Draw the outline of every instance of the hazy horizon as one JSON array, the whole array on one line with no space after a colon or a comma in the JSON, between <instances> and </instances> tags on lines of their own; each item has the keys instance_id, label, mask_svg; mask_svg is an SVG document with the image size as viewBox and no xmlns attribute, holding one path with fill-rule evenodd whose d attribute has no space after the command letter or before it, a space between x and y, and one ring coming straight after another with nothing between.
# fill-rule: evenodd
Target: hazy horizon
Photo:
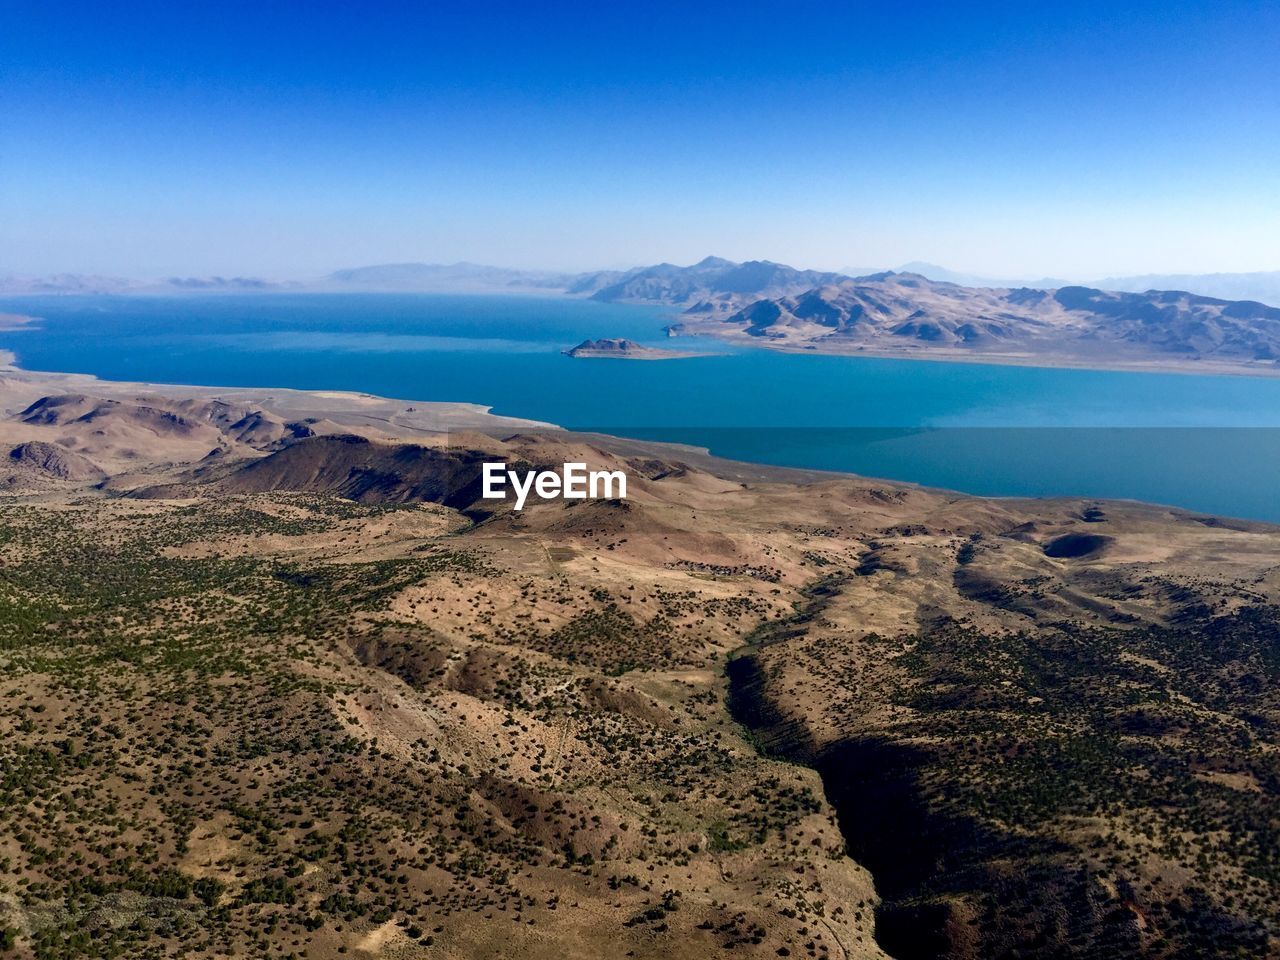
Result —
<instances>
[{"instance_id":1,"label":"hazy horizon","mask_svg":"<svg viewBox=\"0 0 1280 960\"><path fill-rule=\"evenodd\" d=\"M661 260L650 263L610 264L581 269L561 267L527 267L453 259L436 262L395 260L378 263L350 263L322 272L307 274L268 274L258 270L222 274L179 270L166 274L58 270L45 272L7 270L0 264L0 282L7 280L54 281L59 277L126 282L130 289L179 292L187 285L193 294L217 288L203 284L226 283L228 292L234 289L252 292L252 283L264 282L263 291L323 291L331 288L332 275L345 271L386 267L422 267L446 271L453 268L506 271L527 276L580 277L599 272L634 272L662 264L688 268L707 258L720 259L715 253L686 262ZM835 268L801 263L789 263L785 266L839 273L854 278L882 272L913 272L966 286L1047 285L1095 284L1110 280L1137 281L1147 279L1182 278L1203 280L1258 277L1270 283L1273 277L1280 277L1280 270L1183 272L1163 271L1127 275L1113 271L1106 276L1052 275L1033 276L1001 275L954 269L945 264L911 261L897 264L843 265ZM420 289L424 292L466 292L466 277L461 271L457 276L444 275L436 279L443 285L433 286L424 277L425 286L406 286L394 280L380 285L372 280L368 288L404 292ZM561 288L523 285L510 288L512 294L537 295L564 293ZM1227 299L1273 299L1275 295L1257 296L1246 294ZM478 277L476 290L493 289L490 283ZM1210 296L1225 295L1209 291Z\"/></svg>"},{"instance_id":2,"label":"hazy horizon","mask_svg":"<svg viewBox=\"0 0 1280 960\"><path fill-rule=\"evenodd\" d=\"M310 16L302 5L206 11L143 3L126 10L11 4L0 37L0 273L310 277L364 264L456 261L568 272L698 260L709 254L828 270L927 261L964 274L1023 278L1264 271L1280 269L1280 105L1270 93L1280 86L1280 7L1257 2L1085 4L957 10L928 4L907 14L888 4L620 7L562 3L535 14L517 4L435 11L400 4Z\"/></svg>"}]
</instances>

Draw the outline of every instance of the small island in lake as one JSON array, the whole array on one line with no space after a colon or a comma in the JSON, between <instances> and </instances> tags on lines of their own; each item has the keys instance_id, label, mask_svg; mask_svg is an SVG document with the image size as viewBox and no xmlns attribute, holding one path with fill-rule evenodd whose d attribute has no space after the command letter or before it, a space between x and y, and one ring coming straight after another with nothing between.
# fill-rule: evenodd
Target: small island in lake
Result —
<instances>
[{"instance_id":1,"label":"small island in lake","mask_svg":"<svg viewBox=\"0 0 1280 960\"><path fill-rule=\"evenodd\" d=\"M563 351L567 356L578 358L610 358L644 360L677 359L704 355L696 352L663 349L645 346L628 339L613 338L609 339L585 340L577 346Z\"/></svg>"}]
</instances>

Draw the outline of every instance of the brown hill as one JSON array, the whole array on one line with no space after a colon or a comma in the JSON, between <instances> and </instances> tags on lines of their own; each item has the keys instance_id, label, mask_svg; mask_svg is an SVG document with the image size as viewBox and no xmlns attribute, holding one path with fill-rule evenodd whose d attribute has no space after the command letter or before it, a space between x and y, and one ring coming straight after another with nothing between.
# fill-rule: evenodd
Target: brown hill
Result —
<instances>
[{"instance_id":1,"label":"brown hill","mask_svg":"<svg viewBox=\"0 0 1280 960\"><path fill-rule=\"evenodd\" d=\"M29 441L16 446L9 451L7 467L11 470L27 472L55 479L76 482L100 482L108 475L96 464L87 458L54 444L40 441Z\"/></svg>"},{"instance_id":2,"label":"brown hill","mask_svg":"<svg viewBox=\"0 0 1280 960\"><path fill-rule=\"evenodd\" d=\"M482 499L482 464L487 461L507 463L512 470L557 470L565 462L585 462L593 469L625 470L631 478L630 494L643 496L643 485L648 478L686 472L685 464L649 456L634 457L620 456L567 435L516 434L502 439L476 434L460 434L436 445L391 442L347 434L308 437L289 443L263 457L212 461L199 465L169 483L136 487L130 495L152 499L191 495L260 493L285 490L321 493L363 503L436 503L485 515L502 511L501 501ZM539 502L535 494L530 494L529 505Z\"/></svg>"},{"instance_id":3,"label":"brown hill","mask_svg":"<svg viewBox=\"0 0 1280 960\"><path fill-rule=\"evenodd\" d=\"M0 435L6 440L35 445L32 450L57 450L66 464L52 463L48 470L65 472L64 478L99 482L107 475L121 475L112 485L129 484L124 475L141 470L145 472L161 464L177 467L204 460L240 460L317 433L343 429L320 418L291 422L257 405L204 398L175 399L156 396L136 396L128 399L73 393L43 395L0 422Z\"/></svg>"},{"instance_id":4,"label":"brown hill","mask_svg":"<svg viewBox=\"0 0 1280 960\"><path fill-rule=\"evenodd\" d=\"M43 396L11 418L13 425L29 428L28 434L43 438L94 460L112 472L130 465L164 462L191 462L216 451L225 451L239 445L235 438L223 432L213 412L214 404L203 404L185 409L183 403L143 397L128 401L75 394Z\"/></svg>"}]
</instances>

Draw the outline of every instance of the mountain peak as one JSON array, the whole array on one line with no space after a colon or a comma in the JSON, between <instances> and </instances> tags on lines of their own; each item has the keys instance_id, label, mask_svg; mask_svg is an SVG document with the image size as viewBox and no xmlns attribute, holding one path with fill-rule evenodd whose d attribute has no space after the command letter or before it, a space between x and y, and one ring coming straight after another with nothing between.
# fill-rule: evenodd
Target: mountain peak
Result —
<instances>
[{"instance_id":1,"label":"mountain peak","mask_svg":"<svg viewBox=\"0 0 1280 960\"><path fill-rule=\"evenodd\" d=\"M726 259L714 256L708 256L692 266L696 268L730 268L738 265L734 262Z\"/></svg>"}]
</instances>

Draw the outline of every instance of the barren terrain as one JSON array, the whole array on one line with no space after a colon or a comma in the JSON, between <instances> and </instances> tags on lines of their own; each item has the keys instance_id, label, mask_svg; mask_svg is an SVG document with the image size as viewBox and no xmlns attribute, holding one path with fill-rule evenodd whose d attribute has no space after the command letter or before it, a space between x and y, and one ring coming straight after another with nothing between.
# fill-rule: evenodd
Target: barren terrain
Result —
<instances>
[{"instance_id":1,"label":"barren terrain","mask_svg":"<svg viewBox=\"0 0 1280 960\"><path fill-rule=\"evenodd\" d=\"M197 391L10 373L2 384L0 565L0 942L17 956L546 957L1214 957L1279 955L1276 700L1280 529L1131 503L984 500L871 480L732 465L687 450L545 431L471 408L273 391ZM534 502L521 513L475 495L480 461L496 457L533 466L577 460L630 473L628 501Z\"/></svg>"},{"instance_id":2,"label":"barren terrain","mask_svg":"<svg viewBox=\"0 0 1280 960\"><path fill-rule=\"evenodd\" d=\"M793 294L744 295L737 293L710 294L690 304L669 333L702 335L791 351L1027 365L1275 376L1280 369L1280 309L1255 302L1221 300L1178 291L1110 292L1084 287L1063 287L1055 290L973 288L933 281L911 273L885 273L854 279L844 278Z\"/></svg>"}]
</instances>

